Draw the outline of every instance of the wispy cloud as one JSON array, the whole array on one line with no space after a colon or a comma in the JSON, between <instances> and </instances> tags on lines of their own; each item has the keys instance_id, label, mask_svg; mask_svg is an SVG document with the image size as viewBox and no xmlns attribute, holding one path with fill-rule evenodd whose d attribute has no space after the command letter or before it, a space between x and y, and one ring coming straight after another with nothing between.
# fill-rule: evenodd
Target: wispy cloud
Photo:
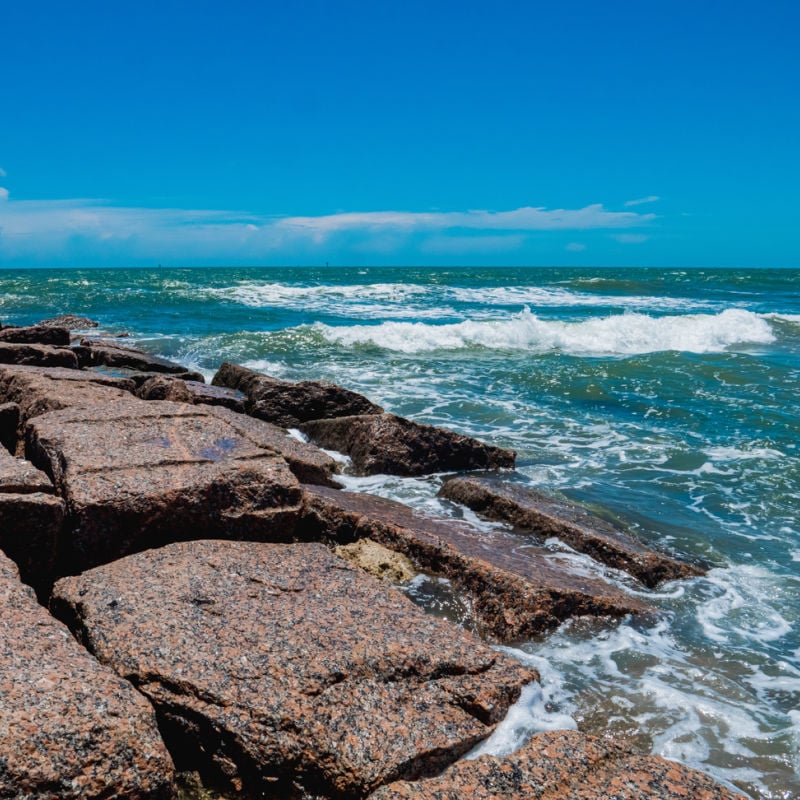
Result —
<instances>
[{"instance_id":1,"label":"wispy cloud","mask_svg":"<svg viewBox=\"0 0 800 800\"><path fill-rule=\"evenodd\" d=\"M0 178L5 177L7 176L7 172L1 167L0 168Z\"/></svg>"},{"instance_id":2,"label":"wispy cloud","mask_svg":"<svg viewBox=\"0 0 800 800\"><path fill-rule=\"evenodd\" d=\"M224 210L119 207L99 200L16 201L0 188L0 263L71 263L128 264L161 262L189 264L210 263L305 263L351 254L390 256L407 252L447 254L506 252L524 247L531 236L559 232L599 230L624 231L647 225L656 215L608 210L598 203L575 209L547 209L543 207L525 207L507 211L476 210L443 212L374 211L313 216L269 217Z\"/></svg>"},{"instance_id":3,"label":"wispy cloud","mask_svg":"<svg viewBox=\"0 0 800 800\"><path fill-rule=\"evenodd\" d=\"M646 242L648 239L647 235L636 233L624 233L620 234L613 234L612 238L621 243L626 244L637 244Z\"/></svg>"},{"instance_id":4,"label":"wispy cloud","mask_svg":"<svg viewBox=\"0 0 800 800\"><path fill-rule=\"evenodd\" d=\"M586 250L586 245L581 243L575 242L570 242L565 246L565 250L572 252L581 252Z\"/></svg>"},{"instance_id":5,"label":"wispy cloud","mask_svg":"<svg viewBox=\"0 0 800 800\"><path fill-rule=\"evenodd\" d=\"M656 202L660 200L660 196L654 195L649 195L641 198L630 200L624 203L624 207L632 207L640 205L645 204Z\"/></svg>"}]
</instances>

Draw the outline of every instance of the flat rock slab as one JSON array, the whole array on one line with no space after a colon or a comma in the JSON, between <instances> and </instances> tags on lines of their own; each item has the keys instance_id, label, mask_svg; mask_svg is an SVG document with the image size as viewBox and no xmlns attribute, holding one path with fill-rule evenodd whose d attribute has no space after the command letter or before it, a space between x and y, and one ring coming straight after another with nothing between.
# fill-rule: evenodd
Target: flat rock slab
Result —
<instances>
[{"instance_id":1,"label":"flat rock slab","mask_svg":"<svg viewBox=\"0 0 800 800\"><path fill-rule=\"evenodd\" d=\"M73 638L68 629L38 605L31 590L20 583L13 564L0 553L0 755L0 797L72 800L117 798L135 800L166 800L172 796L173 765L157 729L153 707L127 682L96 661Z\"/></svg>"},{"instance_id":2,"label":"flat rock slab","mask_svg":"<svg viewBox=\"0 0 800 800\"><path fill-rule=\"evenodd\" d=\"M54 368L43 368L31 366L0 366L0 402L14 402L19 406L21 423L41 414L78 405L93 405L128 398L136 387L131 381L103 375L99 373L74 369Z\"/></svg>"},{"instance_id":3,"label":"flat rock slab","mask_svg":"<svg viewBox=\"0 0 800 800\"><path fill-rule=\"evenodd\" d=\"M125 400L52 412L30 420L26 432L26 452L30 460L49 474L67 503L70 531L65 546L65 570L84 569L144 548L182 539L215 537L281 540L293 534L302 491L284 459L274 451L261 448L207 408L163 401L146 402L132 397Z\"/></svg>"},{"instance_id":4,"label":"flat rock slab","mask_svg":"<svg viewBox=\"0 0 800 800\"><path fill-rule=\"evenodd\" d=\"M111 339L101 339L83 338L75 349L81 367L89 367L102 366L133 369L143 371L162 373L179 373L187 371L186 367L158 356L147 353L140 349L122 345Z\"/></svg>"},{"instance_id":5,"label":"flat rock slab","mask_svg":"<svg viewBox=\"0 0 800 800\"><path fill-rule=\"evenodd\" d=\"M0 448L0 549L17 564L23 581L39 589L45 588L53 577L61 531L64 519L64 502L54 495L55 490L48 476L26 461L12 456Z\"/></svg>"},{"instance_id":6,"label":"flat rock slab","mask_svg":"<svg viewBox=\"0 0 800 800\"><path fill-rule=\"evenodd\" d=\"M503 642L517 641L548 629L573 616L586 615L624 616L628 613L646 613L651 609L639 600L624 593L602 580L577 574L558 561L558 555L541 547L520 542L519 538L502 532L480 531L454 520L426 516L400 503L367 494L337 491L321 487L304 487L305 509L301 526L309 529L308 534L344 542L367 538L407 555L418 570L446 576L462 591L469 595L479 629L484 636Z\"/></svg>"},{"instance_id":7,"label":"flat rock slab","mask_svg":"<svg viewBox=\"0 0 800 800\"><path fill-rule=\"evenodd\" d=\"M462 476L446 481L438 494L462 504L490 519L505 521L527 533L531 533L543 538L556 537L578 551L586 554L605 564L628 572L647 586L652 588L665 581L702 575L703 571L695 566L679 561L650 549L631 536L617 529L604 520L575 505L560 501L527 487L488 476Z\"/></svg>"},{"instance_id":8,"label":"flat rock slab","mask_svg":"<svg viewBox=\"0 0 800 800\"><path fill-rule=\"evenodd\" d=\"M49 345L63 347L68 347L70 343L70 334L68 329L63 326L40 325L21 327L5 327L0 330L0 342L15 343L27 343Z\"/></svg>"},{"instance_id":9,"label":"flat rock slab","mask_svg":"<svg viewBox=\"0 0 800 800\"><path fill-rule=\"evenodd\" d=\"M306 421L364 414L379 414L384 410L362 395L330 382L320 381L291 382L278 379L226 362L220 368L212 381L213 385L224 386L244 392L248 399L247 412L258 418L285 427L296 427Z\"/></svg>"},{"instance_id":10,"label":"flat rock slab","mask_svg":"<svg viewBox=\"0 0 800 800\"><path fill-rule=\"evenodd\" d=\"M485 756L469 761L461 761L436 778L417 782L401 782L379 789L369 800L542 800L744 800L742 796L722 786L703 773L660 757L635 755L623 746L574 731L552 731L535 735L520 751L504 758Z\"/></svg>"},{"instance_id":11,"label":"flat rock slab","mask_svg":"<svg viewBox=\"0 0 800 800\"><path fill-rule=\"evenodd\" d=\"M410 476L446 471L481 469L510 468L514 466L516 454L512 451L488 445L476 439L433 426L421 424L390 414L354 416L308 422L300 426L301 431L321 446L347 454L352 460L353 471L359 474L390 474Z\"/></svg>"},{"instance_id":12,"label":"flat rock slab","mask_svg":"<svg viewBox=\"0 0 800 800\"><path fill-rule=\"evenodd\" d=\"M0 341L0 364L14 364L47 367L61 367L71 369L78 369L78 362L75 352L67 347L55 347L48 345L24 343L12 343L5 341Z\"/></svg>"},{"instance_id":13,"label":"flat rock slab","mask_svg":"<svg viewBox=\"0 0 800 800\"><path fill-rule=\"evenodd\" d=\"M322 544L273 544L197 540L148 551L56 583L52 607L74 629L98 659L134 683L155 704L165 736L181 768L213 770L255 793L269 787L272 796L290 797L303 790L329 797L361 797L387 781L435 774L489 734L535 672L482 644L474 637L420 611L398 593L333 555Z\"/></svg>"},{"instance_id":14,"label":"flat rock slab","mask_svg":"<svg viewBox=\"0 0 800 800\"><path fill-rule=\"evenodd\" d=\"M245 395L237 390L225 387L211 385L201 382L163 375L150 377L139 386L136 393L139 398L146 400L165 400L197 404L219 405L240 413L245 413Z\"/></svg>"}]
</instances>

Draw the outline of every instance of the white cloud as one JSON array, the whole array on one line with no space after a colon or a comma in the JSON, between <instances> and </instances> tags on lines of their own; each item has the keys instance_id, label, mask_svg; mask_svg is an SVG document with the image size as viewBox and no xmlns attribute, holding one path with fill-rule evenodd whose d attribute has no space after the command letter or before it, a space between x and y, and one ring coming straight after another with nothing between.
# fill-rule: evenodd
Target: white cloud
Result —
<instances>
[{"instance_id":1,"label":"white cloud","mask_svg":"<svg viewBox=\"0 0 800 800\"><path fill-rule=\"evenodd\" d=\"M611 236L617 241L624 244L637 244L645 242L649 239L646 235L633 233L625 233L621 234L615 234Z\"/></svg>"},{"instance_id":2,"label":"white cloud","mask_svg":"<svg viewBox=\"0 0 800 800\"><path fill-rule=\"evenodd\" d=\"M660 200L660 196L654 195L650 195L648 196L628 201L624 203L624 207L631 207L640 205L650 203L656 202Z\"/></svg>"},{"instance_id":3,"label":"white cloud","mask_svg":"<svg viewBox=\"0 0 800 800\"><path fill-rule=\"evenodd\" d=\"M5 177L7 176L7 172L1 167L0 168L0 177Z\"/></svg>"},{"instance_id":4,"label":"white cloud","mask_svg":"<svg viewBox=\"0 0 800 800\"><path fill-rule=\"evenodd\" d=\"M8 200L9 194L8 190L6 188L0 187L0 202Z\"/></svg>"},{"instance_id":5,"label":"white cloud","mask_svg":"<svg viewBox=\"0 0 800 800\"><path fill-rule=\"evenodd\" d=\"M576 242L572 242L566 245L565 249L570 252L581 252L586 250L586 245L581 243Z\"/></svg>"}]
</instances>

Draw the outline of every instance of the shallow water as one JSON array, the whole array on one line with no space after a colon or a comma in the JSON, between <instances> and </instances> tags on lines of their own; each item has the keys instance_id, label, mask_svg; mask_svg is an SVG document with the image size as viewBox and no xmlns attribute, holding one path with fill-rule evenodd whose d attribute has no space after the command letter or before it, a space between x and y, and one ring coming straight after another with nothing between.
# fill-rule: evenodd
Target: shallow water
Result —
<instances>
[{"instance_id":1,"label":"shallow water","mask_svg":"<svg viewBox=\"0 0 800 800\"><path fill-rule=\"evenodd\" d=\"M21 324L68 311L92 316L112 331L126 330L143 346L211 374L223 360L234 360L288 379L326 378L362 392L391 411L465 432L517 450L519 471L531 484L582 502L632 528L644 541L712 567L706 577L646 591L618 572L604 573L630 591L638 591L661 610L657 625L577 621L514 652L539 667L544 682L527 693L503 729L483 749L506 753L534 730L560 726L628 734L642 750L680 759L760 799L800 796L800 523L800 413L800 275L797 271L492 269L369 269L267 269L0 271L0 322ZM351 488L376 492L441 514L464 513L435 497L441 479L376 478L350 480ZM450 615L463 614L445 587L417 586L418 593ZM580 569L598 570L581 555L566 553Z\"/></svg>"}]
</instances>

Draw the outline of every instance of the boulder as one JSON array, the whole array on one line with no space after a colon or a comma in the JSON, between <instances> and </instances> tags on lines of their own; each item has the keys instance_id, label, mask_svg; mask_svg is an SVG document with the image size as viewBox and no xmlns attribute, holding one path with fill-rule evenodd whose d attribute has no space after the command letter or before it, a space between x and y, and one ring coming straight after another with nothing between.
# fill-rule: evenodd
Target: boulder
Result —
<instances>
[{"instance_id":1,"label":"boulder","mask_svg":"<svg viewBox=\"0 0 800 800\"><path fill-rule=\"evenodd\" d=\"M18 565L22 580L43 592L52 580L64 516L64 505L62 500L54 496L54 487L47 476L28 462L14 457L0 448L0 549Z\"/></svg>"},{"instance_id":2,"label":"boulder","mask_svg":"<svg viewBox=\"0 0 800 800\"><path fill-rule=\"evenodd\" d=\"M26 365L44 367L61 367L71 369L78 369L78 362L75 352L70 348L28 343L11 343L7 341L0 341L0 364Z\"/></svg>"},{"instance_id":3,"label":"boulder","mask_svg":"<svg viewBox=\"0 0 800 800\"><path fill-rule=\"evenodd\" d=\"M135 387L132 382L88 371L57 368L42 368L26 366L0 366L0 402L13 402L19 405L22 423L33 417L47 412L79 405L93 405L128 398Z\"/></svg>"},{"instance_id":4,"label":"boulder","mask_svg":"<svg viewBox=\"0 0 800 800\"><path fill-rule=\"evenodd\" d=\"M417 574L408 558L402 554L385 547L370 539L360 539L349 544L339 545L334 548L336 555L355 564L374 576L383 580L397 584L409 581Z\"/></svg>"},{"instance_id":5,"label":"boulder","mask_svg":"<svg viewBox=\"0 0 800 800\"><path fill-rule=\"evenodd\" d=\"M224 386L243 392L248 397L247 411L253 416L283 427L296 427L305 421L364 414L378 414L383 410L361 395L330 382L320 381L309 381L293 382L281 380L226 362L220 368L212 381L213 385Z\"/></svg>"},{"instance_id":6,"label":"boulder","mask_svg":"<svg viewBox=\"0 0 800 800\"><path fill-rule=\"evenodd\" d=\"M0 330L0 342L15 343L38 344L65 347L70 345L70 334L67 328L55 326L36 325L23 327L7 327Z\"/></svg>"},{"instance_id":7,"label":"boulder","mask_svg":"<svg viewBox=\"0 0 800 800\"><path fill-rule=\"evenodd\" d=\"M503 758L485 755L473 760L464 760L451 767L440 776L420 782L400 782L381 788L369 800L531 800L598 800L602 799L625 800L746 800L743 796L725 788L703 773L657 756L635 755L624 745L589 736L576 731L551 731L534 735L520 751Z\"/></svg>"},{"instance_id":8,"label":"boulder","mask_svg":"<svg viewBox=\"0 0 800 800\"><path fill-rule=\"evenodd\" d=\"M542 538L557 537L574 549L612 567L627 571L651 589L664 581L697 576L704 573L701 569L659 553L647 547L631 536L578 506L564 502L520 484L504 481L492 476L462 476L446 481L438 494L462 504L490 519L505 521L525 533L530 533Z\"/></svg>"},{"instance_id":9,"label":"boulder","mask_svg":"<svg viewBox=\"0 0 800 800\"><path fill-rule=\"evenodd\" d=\"M326 539L341 543L368 538L407 556L418 570L447 577L463 593L469 597L477 628L484 637L502 642L519 641L554 627L569 617L587 615L621 617L628 614L643 614L651 611L649 606L600 579L576 574L560 561L558 554L532 544L521 547L519 538L500 531L480 531L456 520L426 516L402 504L372 495L305 486L304 513L299 528L303 536Z\"/></svg>"},{"instance_id":10,"label":"boulder","mask_svg":"<svg viewBox=\"0 0 800 800\"><path fill-rule=\"evenodd\" d=\"M173 763L159 735L152 706L129 683L96 661L73 638L66 628L37 603L30 589L21 584L10 561L0 554L0 761L0 797L72 800L102 800L113 797L122 800L166 800L172 796Z\"/></svg>"},{"instance_id":11,"label":"boulder","mask_svg":"<svg viewBox=\"0 0 800 800\"><path fill-rule=\"evenodd\" d=\"M71 331L98 327L99 323L87 317L69 314L43 320L37 324L40 326L59 327L66 328Z\"/></svg>"},{"instance_id":12,"label":"boulder","mask_svg":"<svg viewBox=\"0 0 800 800\"><path fill-rule=\"evenodd\" d=\"M64 546L64 570L81 570L147 547L183 539L212 537L281 540L292 536L302 495L298 483L282 457L253 443L221 418L200 407L163 401L148 402L134 398L52 412L31 419L26 430L26 454L31 461L49 474L67 503L69 530Z\"/></svg>"},{"instance_id":13,"label":"boulder","mask_svg":"<svg viewBox=\"0 0 800 800\"><path fill-rule=\"evenodd\" d=\"M20 407L15 403L7 402L9 403L0 403L0 446L12 453L15 452L18 436L18 429L20 417Z\"/></svg>"},{"instance_id":14,"label":"boulder","mask_svg":"<svg viewBox=\"0 0 800 800\"><path fill-rule=\"evenodd\" d=\"M197 404L219 405L243 414L245 410L245 396L240 392L236 390L172 376L160 375L149 378L139 386L136 392L137 396L145 400L165 400Z\"/></svg>"},{"instance_id":15,"label":"boulder","mask_svg":"<svg viewBox=\"0 0 800 800\"><path fill-rule=\"evenodd\" d=\"M511 451L488 445L473 438L436 427L418 423L390 414L376 414L310 421L300 426L301 431L320 446L347 454L351 459L354 473L368 475L381 473L410 476L446 471L498 468L513 468L516 454Z\"/></svg>"},{"instance_id":16,"label":"boulder","mask_svg":"<svg viewBox=\"0 0 800 800\"><path fill-rule=\"evenodd\" d=\"M163 733L180 769L195 769L243 788L248 795L284 797L302 794L358 799L386 782L435 774L488 735L535 673L464 632L421 612L399 593L344 562L318 543L280 545L248 542L193 541L147 551L58 582L54 588L52 606L100 661L128 678L156 707Z\"/></svg>"},{"instance_id":17,"label":"boulder","mask_svg":"<svg viewBox=\"0 0 800 800\"><path fill-rule=\"evenodd\" d=\"M74 348L81 368L100 366L129 369L159 373L180 373L188 371L184 366L136 348L125 346L112 339L99 339L85 338L80 341L80 345Z\"/></svg>"}]
</instances>

